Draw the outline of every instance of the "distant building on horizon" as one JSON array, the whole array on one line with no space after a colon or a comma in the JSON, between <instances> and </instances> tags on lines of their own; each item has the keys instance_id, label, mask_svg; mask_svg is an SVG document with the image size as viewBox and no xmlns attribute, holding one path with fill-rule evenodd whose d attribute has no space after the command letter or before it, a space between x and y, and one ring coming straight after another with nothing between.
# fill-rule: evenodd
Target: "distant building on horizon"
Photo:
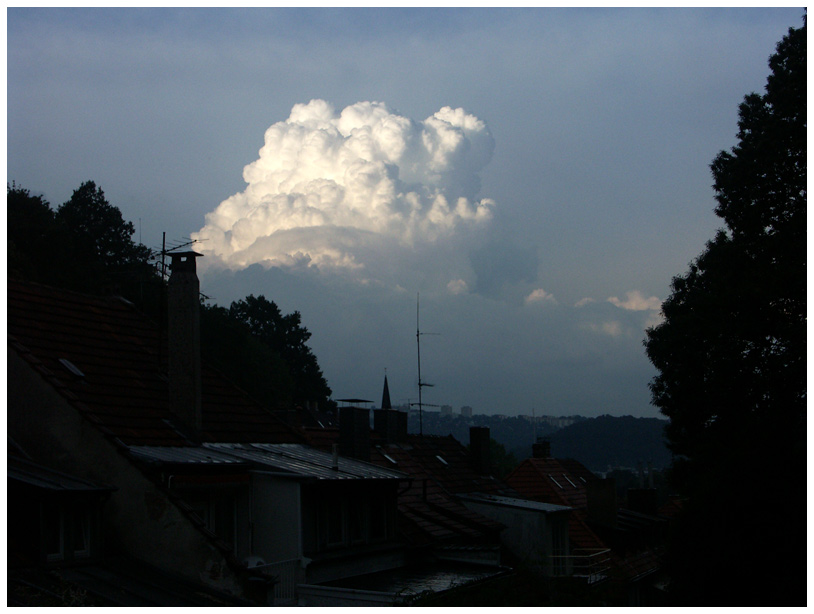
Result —
<instances>
[{"instance_id":1,"label":"distant building on horizon","mask_svg":"<svg viewBox=\"0 0 814 614\"><path fill-rule=\"evenodd\" d=\"M443 416L451 416L453 411L453 410L452 406L448 405L442 405L440 409L440 414Z\"/></svg>"},{"instance_id":2,"label":"distant building on horizon","mask_svg":"<svg viewBox=\"0 0 814 614\"><path fill-rule=\"evenodd\" d=\"M473 414L473 411L471 406L462 406L460 410L461 416L471 418Z\"/></svg>"}]
</instances>

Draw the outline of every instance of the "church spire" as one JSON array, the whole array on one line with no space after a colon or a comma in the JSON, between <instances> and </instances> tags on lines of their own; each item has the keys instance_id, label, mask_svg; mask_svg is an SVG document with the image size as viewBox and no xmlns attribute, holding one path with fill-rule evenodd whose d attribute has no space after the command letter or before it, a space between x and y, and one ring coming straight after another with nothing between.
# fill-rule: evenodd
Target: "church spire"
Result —
<instances>
[{"instance_id":1,"label":"church spire","mask_svg":"<svg viewBox=\"0 0 814 614\"><path fill-rule=\"evenodd\" d=\"M381 409L392 409L387 378L387 376L385 373L383 393L381 405Z\"/></svg>"}]
</instances>

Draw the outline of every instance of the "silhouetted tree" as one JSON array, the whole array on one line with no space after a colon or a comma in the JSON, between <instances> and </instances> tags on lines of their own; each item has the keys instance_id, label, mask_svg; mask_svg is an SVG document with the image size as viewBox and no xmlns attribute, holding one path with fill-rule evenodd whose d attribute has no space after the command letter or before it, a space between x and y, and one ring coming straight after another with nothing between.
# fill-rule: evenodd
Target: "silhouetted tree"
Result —
<instances>
[{"instance_id":1,"label":"silhouetted tree","mask_svg":"<svg viewBox=\"0 0 814 614\"><path fill-rule=\"evenodd\" d=\"M217 368L232 381L265 407L274 410L288 409L293 406L294 383L287 365L277 352L254 336L247 325L234 317L226 307L201 305L201 333L202 353L208 362Z\"/></svg>"},{"instance_id":2,"label":"silhouetted tree","mask_svg":"<svg viewBox=\"0 0 814 614\"><path fill-rule=\"evenodd\" d=\"M32 195L29 190L14 185L7 185L7 241L8 271L10 276L41 282L46 281L45 274L49 267L50 261L54 259L53 244L55 225L54 212L42 195Z\"/></svg>"},{"instance_id":3,"label":"silhouetted tree","mask_svg":"<svg viewBox=\"0 0 814 614\"><path fill-rule=\"evenodd\" d=\"M283 316L276 304L262 296L249 295L243 300L232 302L229 312L234 319L247 325L253 336L279 355L287 365L294 386L292 395L296 404L314 401L324 404L332 393L320 369L315 356L307 344L312 334L301 324L301 314L297 311Z\"/></svg>"},{"instance_id":4,"label":"silhouetted tree","mask_svg":"<svg viewBox=\"0 0 814 614\"><path fill-rule=\"evenodd\" d=\"M120 210L108 202L101 188L92 181L87 181L74 191L70 199L61 205L56 212L55 219L62 242L60 249L71 264L71 270L74 274L73 287L90 291L98 290L105 286L119 286L141 273L148 273L150 250L143 245L135 243L131 238L135 231L133 223L124 220Z\"/></svg>"},{"instance_id":5,"label":"silhouetted tree","mask_svg":"<svg viewBox=\"0 0 814 614\"><path fill-rule=\"evenodd\" d=\"M748 94L740 106L738 142L731 152L721 152L711 164L718 214L726 224L684 275L673 279L671 296L663 303L664 323L647 331L646 352L659 372L651 384L653 402L669 419L666 434L676 458L671 475L674 484L686 498L686 508L671 549L672 594L677 603L697 605L805 605L806 333L806 25L799 29L790 29L769 61L771 72L764 95Z\"/></svg>"},{"instance_id":6,"label":"silhouetted tree","mask_svg":"<svg viewBox=\"0 0 814 614\"><path fill-rule=\"evenodd\" d=\"M72 193L72 197L54 212L48 202L41 196L32 196L30 192L15 185L7 186L8 251L11 275L56 286L92 293L105 293L114 291L142 305L146 282L158 283L158 276L149 262L150 250L132 240L134 229L133 224L124 220L119 209L109 203L100 188L92 181L87 181Z\"/></svg>"}]
</instances>

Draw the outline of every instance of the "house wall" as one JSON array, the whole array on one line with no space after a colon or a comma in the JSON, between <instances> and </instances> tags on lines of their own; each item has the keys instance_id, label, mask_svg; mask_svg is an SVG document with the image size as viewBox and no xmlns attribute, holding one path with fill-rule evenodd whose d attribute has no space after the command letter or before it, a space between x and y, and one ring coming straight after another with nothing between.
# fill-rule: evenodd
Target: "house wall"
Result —
<instances>
[{"instance_id":1,"label":"house wall","mask_svg":"<svg viewBox=\"0 0 814 614\"><path fill-rule=\"evenodd\" d=\"M93 481L117 486L106 504L104 514L106 544L110 550L119 550L160 568L180 574L192 580L232 594L242 594L239 580L220 552L192 523L189 518L108 439L76 410L13 350L9 348L7 366L8 386L7 434L40 464Z\"/></svg>"},{"instance_id":2,"label":"house wall","mask_svg":"<svg viewBox=\"0 0 814 614\"><path fill-rule=\"evenodd\" d=\"M253 532L252 539L252 554L260 557L268 564L302 557L301 535L300 484L294 480L282 479L260 472L252 472L252 507L251 511Z\"/></svg>"},{"instance_id":3,"label":"house wall","mask_svg":"<svg viewBox=\"0 0 814 614\"><path fill-rule=\"evenodd\" d=\"M547 512L464 500L466 507L482 515L504 524L506 528L501 533L501 542L516 556L522 560L541 569L545 575L554 575L555 571L551 557L554 553L554 543L556 538L561 546L561 555L568 555L567 512Z\"/></svg>"}]
</instances>

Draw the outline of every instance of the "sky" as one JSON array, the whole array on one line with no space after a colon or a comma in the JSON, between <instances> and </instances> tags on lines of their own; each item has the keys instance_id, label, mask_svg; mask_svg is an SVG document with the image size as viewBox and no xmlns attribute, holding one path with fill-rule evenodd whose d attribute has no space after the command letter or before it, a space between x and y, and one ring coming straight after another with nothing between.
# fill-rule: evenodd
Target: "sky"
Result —
<instances>
[{"instance_id":1,"label":"sky","mask_svg":"<svg viewBox=\"0 0 814 614\"><path fill-rule=\"evenodd\" d=\"M738 106L747 93L764 91L768 59L789 27L802 26L802 8L657 9L7 9L7 181L44 196L56 209L84 181L93 180L136 229L134 239L154 248L196 240L202 292L220 306L254 293L275 301L285 313L299 311L335 400L350 397L380 401L385 372L394 405L418 401L417 327L420 331L423 403L471 407L476 414L597 415L659 416L647 387L655 372L644 352L645 329L658 323L672 277L682 274L719 227L709 165L717 153L735 145Z\"/></svg>"}]
</instances>

